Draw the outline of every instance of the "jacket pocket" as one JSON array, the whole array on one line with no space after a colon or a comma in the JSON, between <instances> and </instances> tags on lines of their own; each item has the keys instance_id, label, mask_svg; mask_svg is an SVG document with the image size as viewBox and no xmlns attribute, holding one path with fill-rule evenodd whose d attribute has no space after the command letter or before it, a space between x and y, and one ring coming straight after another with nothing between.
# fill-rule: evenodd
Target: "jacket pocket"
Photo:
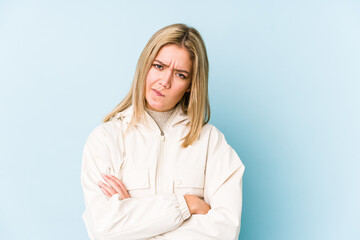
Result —
<instances>
[{"instance_id":1,"label":"jacket pocket","mask_svg":"<svg viewBox=\"0 0 360 240\"><path fill-rule=\"evenodd\" d=\"M135 166L132 164L127 164L121 171L122 178L122 182L123 182L131 197L142 197L149 196L150 194L150 189L149 176L148 169L143 167Z\"/></svg>"},{"instance_id":2,"label":"jacket pocket","mask_svg":"<svg viewBox=\"0 0 360 240\"><path fill-rule=\"evenodd\" d=\"M176 174L176 176L173 182L174 188L174 193L177 194L182 195L189 194L194 195L198 197L203 198L204 194L204 175L200 173L200 174L195 171L194 172L188 171L187 172L182 174L180 173Z\"/></svg>"}]
</instances>

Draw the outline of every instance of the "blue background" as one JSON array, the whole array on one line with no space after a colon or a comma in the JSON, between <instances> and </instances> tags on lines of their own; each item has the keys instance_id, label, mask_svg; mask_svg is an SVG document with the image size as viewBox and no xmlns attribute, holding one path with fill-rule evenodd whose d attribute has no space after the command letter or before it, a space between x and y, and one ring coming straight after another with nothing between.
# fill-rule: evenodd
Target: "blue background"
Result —
<instances>
[{"instance_id":1,"label":"blue background","mask_svg":"<svg viewBox=\"0 0 360 240\"><path fill-rule=\"evenodd\" d=\"M137 60L145 44L155 31L169 24L180 22L196 27L206 42L210 64L210 98L212 110L211 122L223 132L246 166L244 178L244 202L240 240L264 239L275 240L302 239L360 239L360 107L360 1L324 1L320 0L308 1L123 1L0 1L0 161L0 239L89 239L81 217L84 207L80 178L81 156L86 138L102 119L125 95L130 87Z\"/></svg>"}]
</instances>

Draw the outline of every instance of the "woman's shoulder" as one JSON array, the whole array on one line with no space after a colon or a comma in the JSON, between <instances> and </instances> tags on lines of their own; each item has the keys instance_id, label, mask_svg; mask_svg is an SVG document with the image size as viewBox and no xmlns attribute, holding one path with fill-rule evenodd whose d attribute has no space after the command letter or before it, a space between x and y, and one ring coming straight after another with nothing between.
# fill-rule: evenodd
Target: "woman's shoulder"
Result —
<instances>
[{"instance_id":1,"label":"woman's shoulder","mask_svg":"<svg viewBox=\"0 0 360 240\"><path fill-rule=\"evenodd\" d=\"M209 123L206 123L202 128L201 134L204 135L206 135L214 139L223 139L225 140L224 134L216 127L213 125Z\"/></svg>"},{"instance_id":2,"label":"woman's shoulder","mask_svg":"<svg viewBox=\"0 0 360 240\"><path fill-rule=\"evenodd\" d=\"M219 161L223 163L225 162L223 161L228 161L229 166L231 165L235 168L239 166L244 165L243 164L240 159L233 147L228 143L224 135L218 128L211 124L208 123L203 126L203 130L202 134L205 134L207 138L208 144L207 142L208 150L208 156L211 156L212 161Z\"/></svg>"},{"instance_id":3,"label":"woman's shoulder","mask_svg":"<svg viewBox=\"0 0 360 240\"><path fill-rule=\"evenodd\" d=\"M206 141L207 143L208 148L213 149L221 149L228 148L229 146L224 135L218 128L213 125L209 123L206 123L202 128L202 129L199 140L202 141Z\"/></svg>"},{"instance_id":4,"label":"woman's shoulder","mask_svg":"<svg viewBox=\"0 0 360 240\"><path fill-rule=\"evenodd\" d=\"M90 133L88 137L88 141L89 140L106 141L110 139L112 139L117 136L118 133L121 132L121 128L120 119L114 118L106 122L104 122L96 126Z\"/></svg>"},{"instance_id":5,"label":"woman's shoulder","mask_svg":"<svg viewBox=\"0 0 360 240\"><path fill-rule=\"evenodd\" d=\"M102 123L95 127L95 128L91 133L90 135L100 136L107 135L112 135L118 132L124 125L129 123L132 115L132 107L130 107L118 113L117 113L107 121Z\"/></svg>"}]
</instances>

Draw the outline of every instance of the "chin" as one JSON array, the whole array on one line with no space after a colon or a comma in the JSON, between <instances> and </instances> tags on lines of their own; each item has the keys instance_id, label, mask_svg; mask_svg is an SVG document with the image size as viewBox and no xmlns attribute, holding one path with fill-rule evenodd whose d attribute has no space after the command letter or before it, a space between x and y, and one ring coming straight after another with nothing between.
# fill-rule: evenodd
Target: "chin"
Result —
<instances>
[{"instance_id":1,"label":"chin","mask_svg":"<svg viewBox=\"0 0 360 240\"><path fill-rule=\"evenodd\" d=\"M156 111L165 111L163 110L167 108L161 104L159 104L152 102L147 102L147 107L150 109L152 109Z\"/></svg>"}]
</instances>

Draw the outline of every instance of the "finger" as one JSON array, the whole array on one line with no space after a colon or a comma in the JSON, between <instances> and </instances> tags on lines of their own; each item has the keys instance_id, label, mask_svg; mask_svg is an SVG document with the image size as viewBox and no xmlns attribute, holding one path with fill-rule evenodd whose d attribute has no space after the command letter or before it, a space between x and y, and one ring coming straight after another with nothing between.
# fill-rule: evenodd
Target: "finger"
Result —
<instances>
[{"instance_id":1,"label":"finger","mask_svg":"<svg viewBox=\"0 0 360 240\"><path fill-rule=\"evenodd\" d=\"M120 194L123 199L123 195L126 195L123 192L122 188L113 180L108 176L104 174L103 173L103 177L108 184L118 193Z\"/></svg>"},{"instance_id":2,"label":"finger","mask_svg":"<svg viewBox=\"0 0 360 240\"><path fill-rule=\"evenodd\" d=\"M205 202L206 201L201 200L202 202L203 214L207 214L210 209L211 209L210 205Z\"/></svg>"},{"instance_id":3,"label":"finger","mask_svg":"<svg viewBox=\"0 0 360 240\"><path fill-rule=\"evenodd\" d=\"M98 183L98 185L102 190L106 190L110 195L111 196L117 193L116 192L115 190L104 183L103 184L100 180Z\"/></svg>"},{"instance_id":4,"label":"finger","mask_svg":"<svg viewBox=\"0 0 360 240\"><path fill-rule=\"evenodd\" d=\"M126 188L122 182L114 176L110 175L107 176L114 181L115 183L116 181L117 186L119 186L121 190L122 191L118 193L121 195L121 199L131 198L130 197L128 193Z\"/></svg>"},{"instance_id":5,"label":"finger","mask_svg":"<svg viewBox=\"0 0 360 240\"><path fill-rule=\"evenodd\" d=\"M122 181L119 180L119 179L112 175L109 175L113 180L117 182L117 183L122 189L125 195L123 198L123 199L126 198L130 198L130 196L125 186Z\"/></svg>"},{"instance_id":6,"label":"finger","mask_svg":"<svg viewBox=\"0 0 360 240\"><path fill-rule=\"evenodd\" d=\"M102 182L100 182L99 180L98 185L103 192L105 191L104 195L105 194L107 193L111 196L117 193L116 192L116 191L110 187L106 184Z\"/></svg>"},{"instance_id":7,"label":"finger","mask_svg":"<svg viewBox=\"0 0 360 240\"><path fill-rule=\"evenodd\" d=\"M111 197L112 195L106 190L101 187L100 188L105 195Z\"/></svg>"},{"instance_id":8,"label":"finger","mask_svg":"<svg viewBox=\"0 0 360 240\"><path fill-rule=\"evenodd\" d=\"M120 181L120 187L123 189L126 196L126 198L130 198L130 196L124 184Z\"/></svg>"}]
</instances>

